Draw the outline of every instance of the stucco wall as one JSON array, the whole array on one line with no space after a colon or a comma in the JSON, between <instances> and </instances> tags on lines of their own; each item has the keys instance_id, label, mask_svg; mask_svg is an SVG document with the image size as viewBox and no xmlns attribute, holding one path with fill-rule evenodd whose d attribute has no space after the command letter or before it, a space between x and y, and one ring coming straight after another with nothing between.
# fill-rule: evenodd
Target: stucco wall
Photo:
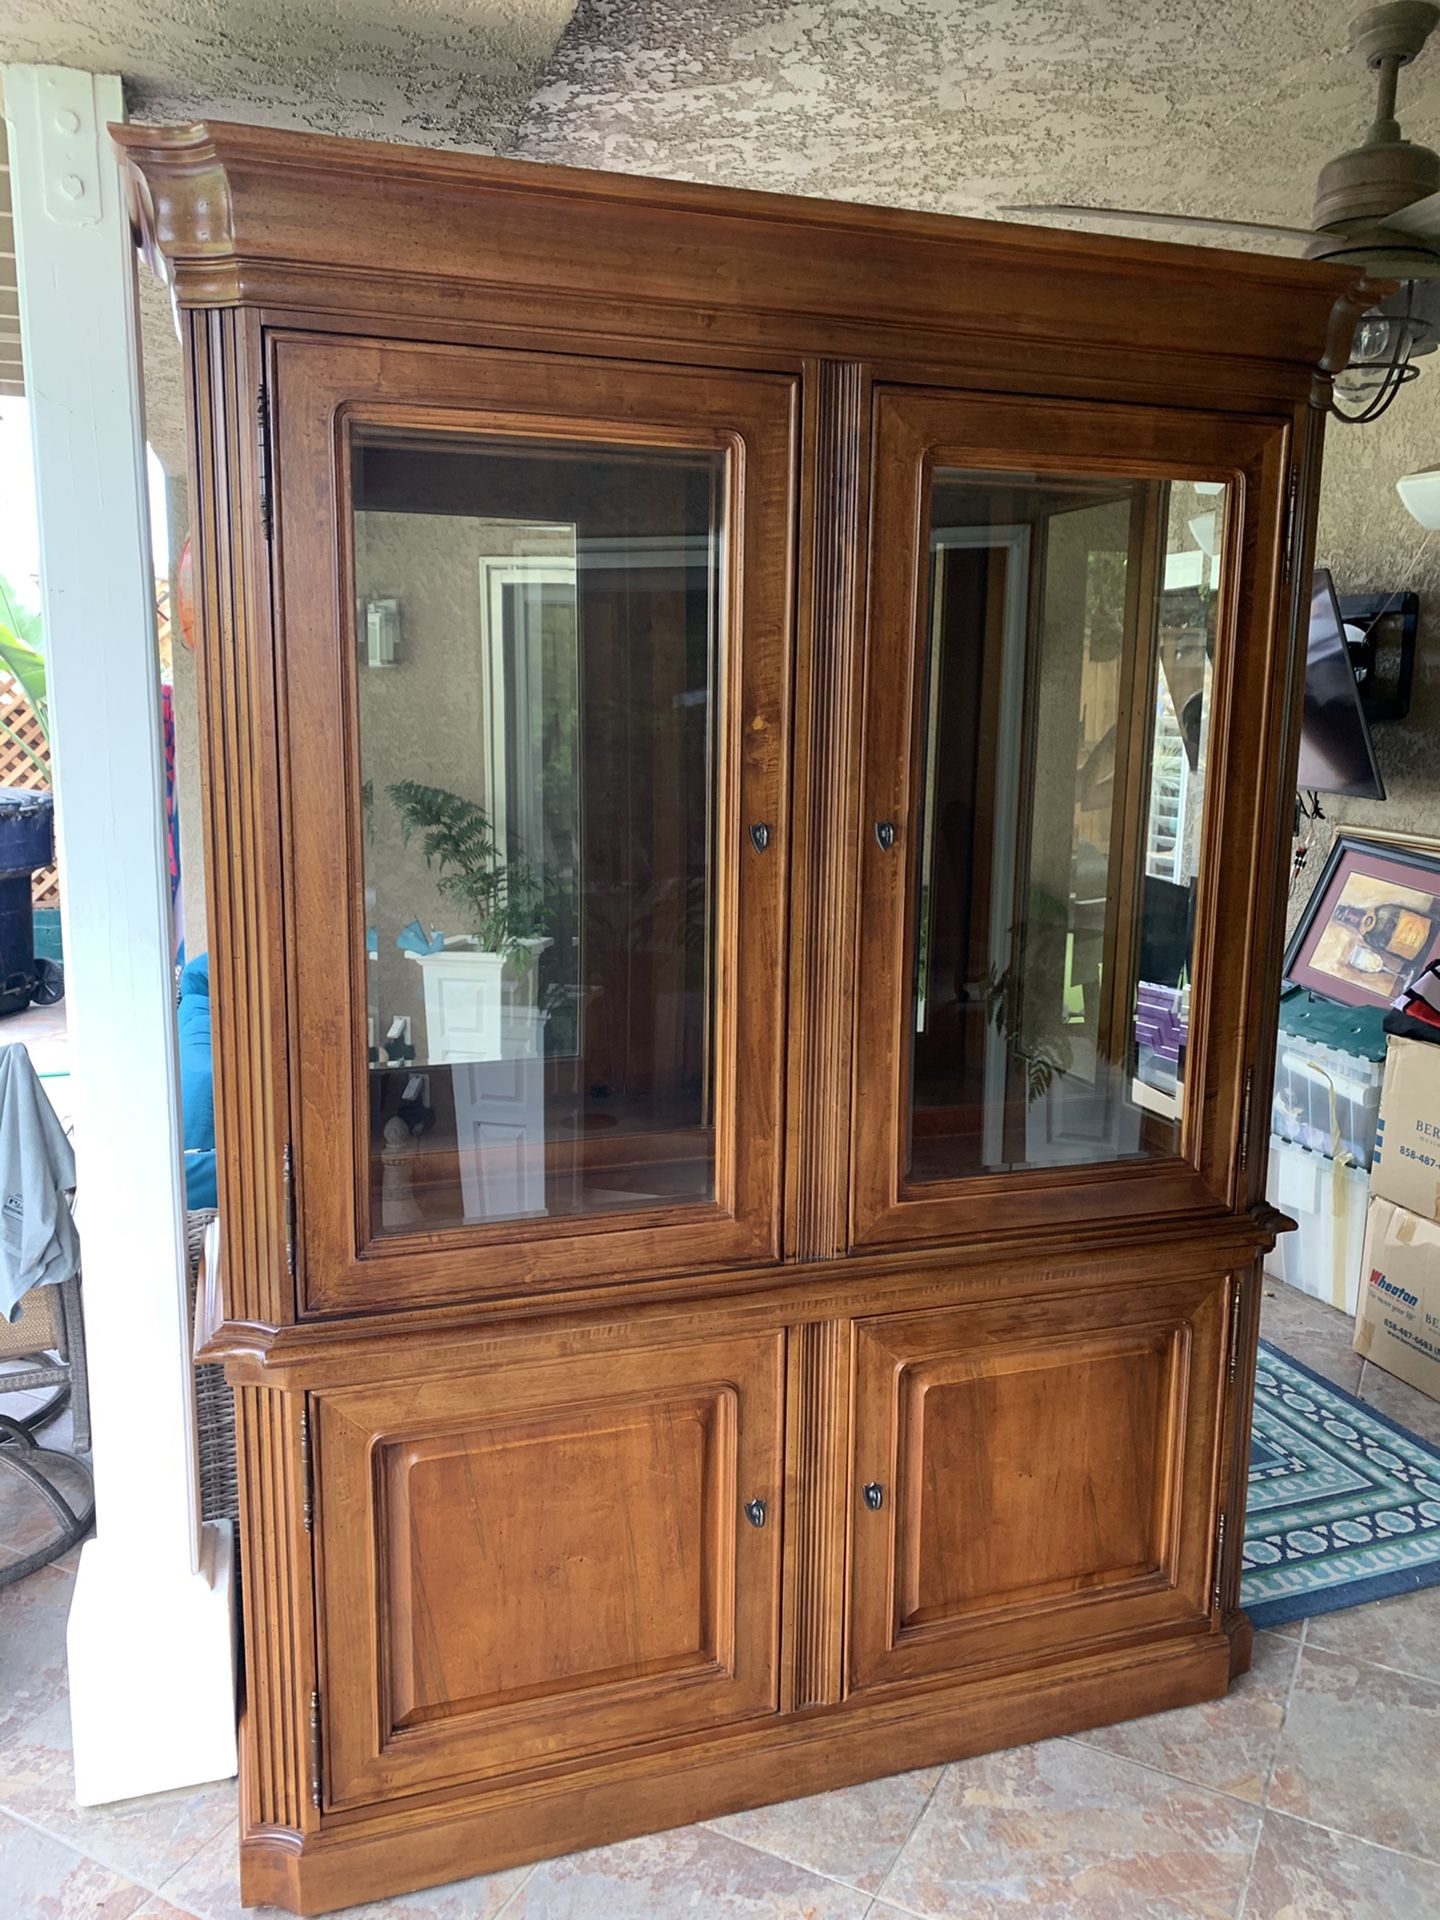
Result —
<instances>
[{"instance_id":1,"label":"stucco wall","mask_svg":"<svg viewBox=\"0 0 1440 1920\"><path fill-rule=\"evenodd\" d=\"M1321 796L1326 820L1305 826L1306 859L1292 884L1292 925L1318 876L1334 827L1346 824L1440 838L1440 534L1428 535L1406 514L1393 489L1399 474L1440 464L1440 369L1431 365L1381 420L1366 428L1329 427L1317 535L1317 559L1330 566L1341 592L1414 591L1420 595L1420 628L1412 706L1407 720L1374 728L1375 750L1388 795L1384 803Z\"/></svg>"}]
</instances>

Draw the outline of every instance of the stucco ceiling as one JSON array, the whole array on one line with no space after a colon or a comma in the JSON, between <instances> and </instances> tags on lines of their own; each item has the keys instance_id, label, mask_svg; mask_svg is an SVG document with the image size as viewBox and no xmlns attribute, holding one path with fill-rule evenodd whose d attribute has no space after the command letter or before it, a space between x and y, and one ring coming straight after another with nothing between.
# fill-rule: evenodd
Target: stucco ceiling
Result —
<instances>
[{"instance_id":1,"label":"stucco ceiling","mask_svg":"<svg viewBox=\"0 0 1440 1920\"><path fill-rule=\"evenodd\" d=\"M1345 45L1354 0L966 0L282 0L5 0L0 13L0 60L50 61L122 73L132 114L141 119L244 118L617 167L962 211L988 211L1013 195L1147 200L1179 208L1303 220L1320 162L1364 132L1372 85ZM1401 80L1401 113L1435 132L1440 115L1440 47Z\"/></svg>"},{"instance_id":2,"label":"stucco ceiling","mask_svg":"<svg viewBox=\"0 0 1440 1920\"><path fill-rule=\"evenodd\" d=\"M332 131L487 149L504 145L573 8L573 0L6 0L0 16L0 60L66 64L123 75L131 114L143 119L239 118Z\"/></svg>"},{"instance_id":3,"label":"stucco ceiling","mask_svg":"<svg viewBox=\"0 0 1440 1920\"><path fill-rule=\"evenodd\" d=\"M1373 83L1346 44L1358 0L1005 0L585 0L581 1L521 122L513 150L529 157L957 212L989 213L1008 199L1093 200L1308 223L1316 174L1325 158L1360 140L1370 115ZM1401 82L1401 120L1440 136L1440 43Z\"/></svg>"}]
</instances>

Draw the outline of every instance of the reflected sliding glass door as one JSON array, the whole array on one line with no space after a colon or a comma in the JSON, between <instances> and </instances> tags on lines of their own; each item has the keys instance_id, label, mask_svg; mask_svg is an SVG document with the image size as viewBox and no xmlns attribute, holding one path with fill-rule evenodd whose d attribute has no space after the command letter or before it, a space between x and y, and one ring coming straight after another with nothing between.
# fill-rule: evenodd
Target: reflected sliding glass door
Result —
<instances>
[{"instance_id":1,"label":"reflected sliding glass door","mask_svg":"<svg viewBox=\"0 0 1440 1920\"><path fill-rule=\"evenodd\" d=\"M925 641L925 754L920 796L919 894L909 1175L917 1179L1126 1157L1158 1144L1173 1152L1183 1092L1194 898L1199 873L1208 711L1227 489L1183 483L1032 479L939 469L932 481L931 582Z\"/></svg>"},{"instance_id":2,"label":"reflected sliding glass door","mask_svg":"<svg viewBox=\"0 0 1440 1920\"><path fill-rule=\"evenodd\" d=\"M929 1231L958 1209L998 1225L1047 1189L1050 1214L1126 1205L1203 1203L1203 1151L1196 1089L1197 933L1220 820L1208 764L1217 675L1229 670L1242 590L1236 540L1247 492L1236 458L1261 458L1264 442L1204 428L1157 452L1124 409L1068 410L1057 418L1023 405L888 393L879 412L868 719L870 725L855 1222L860 1238ZM1130 1199L1106 1201L1118 1172ZM893 671L901 640L909 672Z\"/></svg>"}]
</instances>

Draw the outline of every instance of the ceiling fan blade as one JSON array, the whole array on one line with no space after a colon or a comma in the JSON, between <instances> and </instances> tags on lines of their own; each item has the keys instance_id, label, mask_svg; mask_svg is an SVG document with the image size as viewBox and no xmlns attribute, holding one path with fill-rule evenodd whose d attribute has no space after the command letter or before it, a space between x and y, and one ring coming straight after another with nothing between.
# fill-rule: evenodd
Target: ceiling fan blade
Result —
<instances>
[{"instance_id":1,"label":"ceiling fan blade","mask_svg":"<svg viewBox=\"0 0 1440 1920\"><path fill-rule=\"evenodd\" d=\"M1385 216L1383 224L1387 229L1393 229L1424 241L1440 241L1440 191L1421 198Z\"/></svg>"},{"instance_id":2,"label":"ceiling fan blade","mask_svg":"<svg viewBox=\"0 0 1440 1920\"><path fill-rule=\"evenodd\" d=\"M1025 204L999 207L996 211L1040 217L1063 217L1110 223L1171 226L1222 233L1263 236L1305 245L1315 238L1312 230L1274 224L1170 212L1055 204Z\"/></svg>"}]
</instances>

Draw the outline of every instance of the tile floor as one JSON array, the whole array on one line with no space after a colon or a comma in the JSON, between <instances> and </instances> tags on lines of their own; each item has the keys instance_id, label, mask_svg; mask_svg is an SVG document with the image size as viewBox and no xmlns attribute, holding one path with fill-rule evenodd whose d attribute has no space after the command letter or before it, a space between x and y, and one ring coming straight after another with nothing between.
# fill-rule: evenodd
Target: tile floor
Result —
<instances>
[{"instance_id":1,"label":"tile floor","mask_svg":"<svg viewBox=\"0 0 1440 1920\"><path fill-rule=\"evenodd\" d=\"M1418 1920L1440 1913L1440 1589L1260 1634L1254 1668L1224 1701L769 1808L353 1910L367 1920L823 1920L1328 1920ZM60 1565L0 1593L0 1920L239 1920L231 1782L106 1808L78 1810L70 1797L63 1630L73 1569ZM1331 1310L1267 1282L1264 1330L1277 1344L1410 1426L1440 1441L1440 1406L1358 1361L1349 1350L1349 1323ZM0 1540L12 1531L0 1505Z\"/></svg>"}]
</instances>

